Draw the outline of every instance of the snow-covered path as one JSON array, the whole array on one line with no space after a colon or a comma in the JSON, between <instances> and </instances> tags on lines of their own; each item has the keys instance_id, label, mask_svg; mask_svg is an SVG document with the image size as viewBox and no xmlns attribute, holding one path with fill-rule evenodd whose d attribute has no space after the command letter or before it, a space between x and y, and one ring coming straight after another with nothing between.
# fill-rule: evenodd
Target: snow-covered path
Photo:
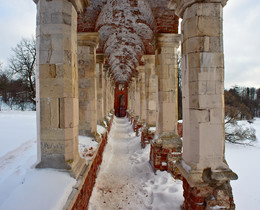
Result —
<instances>
[{"instance_id":1,"label":"snow-covered path","mask_svg":"<svg viewBox=\"0 0 260 210\"><path fill-rule=\"evenodd\" d=\"M183 203L182 188L182 182L178 180L174 180L168 172L160 172L154 173L149 163L149 153L150 149L148 145L145 149L141 149L140 142L140 137L135 137L135 135L130 124L126 118L115 118L103 156L103 160L90 201L89 210L113 210L117 209L138 210L152 209L169 210L180 209L181 204Z\"/></svg>"}]
</instances>

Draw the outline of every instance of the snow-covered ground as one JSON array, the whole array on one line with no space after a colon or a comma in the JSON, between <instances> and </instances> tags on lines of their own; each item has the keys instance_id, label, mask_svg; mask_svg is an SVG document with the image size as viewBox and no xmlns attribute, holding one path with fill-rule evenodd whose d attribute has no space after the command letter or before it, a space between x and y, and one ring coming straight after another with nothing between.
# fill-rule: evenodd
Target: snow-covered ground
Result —
<instances>
[{"instance_id":1,"label":"snow-covered ground","mask_svg":"<svg viewBox=\"0 0 260 210\"><path fill-rule=\"evenodd\" d=\"M226 143L226 159L231 169L238 174L239 178L235 181L231 181L231 185L233 190L234 199L237 209L238 210L242 210L249 209L251 210L260 209L260 198L259 194L260 184L259 180L260 174L260 165L259 161L260 157L260 118L256 118L254 122L251 126L256 129L256 135L257 139L256 142L252 143L251 142L252 146L248 145L242 145L236 144ZM239 124L246 124L244 121Z\"/></svg>"},{"instance_id":2,"label":"snow-covered ground","mask_svg":"<svg viewBox=\"0 0 260 210\"><path fill-rule=\"evenodd\" d=\"M103 161L94 191L90 203L90 210L117 209L158 209L162 210L175 209L179 209L183 199L181 182L173 179L170 175L165 172L158 172L156 176L152 171L148 162L149 158L149 146L144 149L140 149L140 137L135 137L133 132L127 120L115 118L114 124L111 130L108 143L105 149ZM62 209L70 192L76 181L67 174L50 169L36 169L33 167L37 159L36 138L35 112L23 112L8 111L0 113L0 210L36 210ZM260 165L257 160L260 158L260 118L257 118L252 125L256 130L256 134L258 139L252 146L248 145L238 145L226 143L226 158L231 168L239 175L239 180L231 182L236 206L238 210L251 209L259 209L260 201L259 192L260 182L258 182L260 175ZM95 147L96 143L80 137L80 143L84 148ZM104 128L99 127L99 132Z\"/></svg>"},{"instance_id":3,"label":"snow-covered ground","mask_svg":"<svg viewBox=\"0 0 260 210\"><path fill-rule=\"evenodd\" d=\"M36 169L33 167L37 160L36 131L36 112L27 112L9 111L7 112L0 112L0 152L0 210L34 210L61 209L65 204L73 186L75 185L76 181L69 174L50 169Z\"/></svg>"},{"instance_id":4,"label":"snow-covered ground","mask_svg":"<svg viewBox=\"0 0 260 210\"><path fill-rule=\"evenodd\" d=\"M182 182L178 180L174 180L168 172L157 172L157 176L153 171L149 163L149 149L148 145L145 149L141 149L140 142L140 137L135 137L132 127L126 118L121 119L115 117L112 128L109 135L108 142L103 155L103 160L90 201L89 210L105 210L124 209L139 210L152 209L156 210L179 209L183 202L182 189Z\"/></svg>"}]
</instances>

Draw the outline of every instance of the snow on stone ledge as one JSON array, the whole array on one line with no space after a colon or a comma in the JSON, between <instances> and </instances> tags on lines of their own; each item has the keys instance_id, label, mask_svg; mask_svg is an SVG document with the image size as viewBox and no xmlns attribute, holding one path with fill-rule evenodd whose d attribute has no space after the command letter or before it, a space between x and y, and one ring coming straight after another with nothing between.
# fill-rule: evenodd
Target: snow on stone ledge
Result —
<instances>
[{"instance_id":1,"label":"snow on stone ledge","mask_svg":"<svg viewBox=\"0 0 260 210\"><path fill-rule=\"evenodd\" d=\"M181 164L182 166L185 170L185 171L189 173L191 171L191 167L187 164L186 163L184 160L181 160Z\"/></svg>"},{"instance_id":2,"label":"snow on stone ledge","mask_svg":"<svg viewBox=\"0 0 260 210\"><path fill-rule=\"evenodd\" d=\"M154 132L156 131L156 127L151 127L150 126L149 131Z\"/></svg>"},{"instance_id":3,"label":"snow on stone ledge","mask_svg":"<svg viewBox=\"0 0 260 210\"><path fill-rule=\"evenodd\" d=\"M97 125L97 133L100 135L105 133L106 131L106 130L103 126L99 125Z\"/></svg>"},{"instance_id":4,"label":"snow on stone ledge","mask_svg":"<svg viewBox=\"0 0 260 210\"><path fill-rule=\"evenodd\" d=\"M94 154L96 149L98 146L98 142L96 142L94 138L86 136L79 136L79 152L80 156L86 160L86 165L91 160Z\"/></svg>"}]
</instances>

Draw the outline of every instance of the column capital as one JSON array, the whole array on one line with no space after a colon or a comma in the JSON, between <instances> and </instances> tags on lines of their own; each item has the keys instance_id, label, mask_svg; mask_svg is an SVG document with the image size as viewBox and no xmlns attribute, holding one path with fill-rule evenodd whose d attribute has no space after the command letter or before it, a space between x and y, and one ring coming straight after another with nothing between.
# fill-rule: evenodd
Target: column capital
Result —
<instances>
[{"instance_id":1,"label":"column capital","mask_svg":"<svg viewBox=\"0 0 260 210\"><path fill-rule=\"evenodd\" d=\"M168 33L160 33L156 35L156 46L159 47L169 47L178 48L181 42L181 38L180 34Z\"/></svg>"},{"instance_id":2,"label":"column capital","mask_svg":"<svg viewBox=\"0 0 260 210\"><path fill-rule=\"evenodd\" d=\"M72 4L78 13L79 13L83 12L84 8L88 7L89 5L89 0L69 0ZM37 4L39 1L40 0L32 0Z\"/></svg>"},{"instance_id":3,"label":"column capital","mask_svg":"<svg viewBox=\"0 0 260 210\"><path fill-rule=\"evenodd\" d=\"M228 0L205 0L202 2L200 1L202 0L170 0L170 2L168 6L170 9L174 9L177 16L181 18L183 18L184 11L185 11L187 7L189 7L193 4L198 3L218 3L222 4L223 8L225 6Z\"/></svg>"},{"instance_id":4,"label":"column capital","mask_svg":"<svg viewBox=\"0 0 260 210\"><path fill-rule=\"evenodd\" d=\"M104 54L97 54L96 57L96 63L100 63L104 64L106 59L106 55Z\"/></svg>"},{"instance_id":5,"label":"column capital","mask_svg":"<svg viewBox=\"0 0 260 210\"><path fill-rule=\"evenodd\" d=\"M136 67L136 70L139 72L144 72L145 68L145 66L143 65L139 65L141 66Z\"/></svg>"},{"instance_id":6,"label":"column capital","mask_svg":"<svg viewBox=\"0 0 260 210\"><path fill-rule=\"evenodd\" d=\"M99 33L97 32L81 32L77 34L78 42L78 46L92 46L97 48L99 43L100 43L101 39Z\"/></svg>"},{"instance_id":7,"label":"column capital","mask_svg":"<svg viewBox=\"0 0 260 210\"><path fill-rule=\"evenodd\" d=\"M144 64L148 64L153 63L154 65L155 61L155 55L144 55L143 54L142 59L144 63Z\"/></svg>"},{"instance_id":8,"label":"column capital","mask_svg":"<svg viewBox=\"0 0 260 210\"><path fill-rule=\"evenodd\" d=\"M84 8L88 7L89 5L89 0L69 0L75 8L78 13L79 13L83 12Z\"/></svg>"}]
</instances>

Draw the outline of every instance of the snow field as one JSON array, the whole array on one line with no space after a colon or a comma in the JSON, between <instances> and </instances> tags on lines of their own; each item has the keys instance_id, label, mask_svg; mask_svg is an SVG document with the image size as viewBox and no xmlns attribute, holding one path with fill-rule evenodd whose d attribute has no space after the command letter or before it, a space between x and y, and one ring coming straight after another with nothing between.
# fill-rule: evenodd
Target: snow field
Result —
<instances>
[{"instance_id":1,"label":"snow field","mask_svg":"<svg viewBox=\"0 0 260 210\"><path fill-rule=\"evenodd\" d=\"M36 137L36 113L33 111L26 111L22 112L18 111L1 111L0 114L0 145L1 143L0 152L0 157L4 155L8 152L13 150L17 148L24 143L28 141L34 139L35 141Z\"/></svg>"},{"instance_id":2,"label":"snow field","mask_svg":"<svg viewBox=\"0 0 260 210\"><path fill-rule=\"evenodd\" d=\"M251 143L252 146L248 145L244 145L236 144L226 143L226 159L230 167L234 172L238 174L238 180L231 181L231 187L232 185L234 199L236 206L236 210L243 210L247 209L254 210L259 209L260 203L260 198L259 194L260 184L259 180L260 174L260 165L259 161L260 155L260 118L256 118L253 124L249 125L246 121L238 122L246 126L253 126L256 130L256 135L257 139L256 142Z\"/></svg>"}]
</instances>

